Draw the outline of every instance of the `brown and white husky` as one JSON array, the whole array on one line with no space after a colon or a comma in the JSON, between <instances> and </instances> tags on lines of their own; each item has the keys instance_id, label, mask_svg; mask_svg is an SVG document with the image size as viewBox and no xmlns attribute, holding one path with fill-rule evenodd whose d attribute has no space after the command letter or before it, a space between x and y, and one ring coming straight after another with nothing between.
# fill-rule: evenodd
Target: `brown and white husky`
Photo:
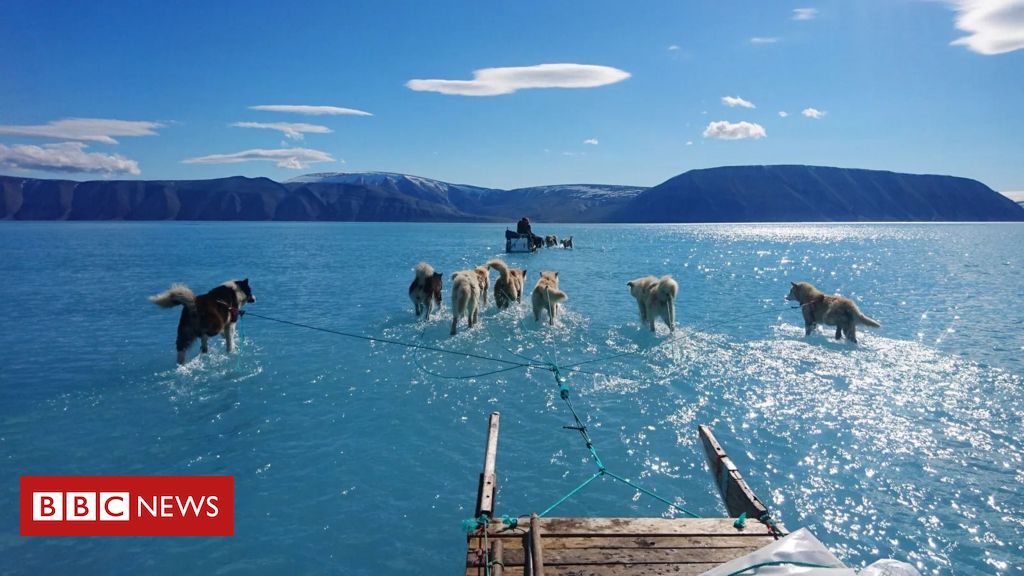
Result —
<instances>
[{"instance_id":1,"label":"brown and white husky","mask_svg":"<svg viewBox=\"0 0 1024 576\"><path fill-rule=\"evenodd\" d=\"M174 284L166 291L148 298L160 307L169 308L181 305L183 309L178 324L176 345L178 365L184 364L187 350L197 339L201 339L201 353L208 353L208 338L220 334L224 336L227 352L233 352L235 326L242 314L241 309L246 303L254 303L256 300L251 291L248 279L228 281L204 294L197 296L185 284Z\"/></svg>"},{"instance_id":2,"label":"brown and white husky","mask_svg":"<svg viewBox=\"0 0 1024 576\"><path fill-rule=\"evenodd\" d=\"M641 322L649 326L651 331L655 332L655 320L661 318L666 324L670 331L674 332L675 316L674 301L678 292L678 285L671 276L667 275L660 278L653 276L648 276L631 280L627 284L633 297L637 300Z\"/></svg>"},{"instance_id":3,"label":"brown and white husky","mask_svg":"<svg viewBox=\"0 0 1024 576\"><path fill-rule=\"evenodd\" d=\"M415 268L415 277L409 288L409 298L412 300L417 318L421 316L428 320L435 305L440 307L442 296L442 274L436 271L428 264L420 261Z\"/></svg>"},{"instance_id":4,"label":"brown and white husky","mask_svg":"<svg viewBox=\"0 0 1024 576\"><path fill-rule=\"evenodd\" d=\"M527 269L513 269L508 267L506 263L498 259L492 259L486 263L486 267L496 269L499 273L499 277L494 284L494 298L496 306L500 309L506 309L514 302L520 302L522 297L527 273Z\"/></svg>"},{"instance_id":5,"label":"brown and white husky","mask_svg":"<svg viewBox=\"0 0 1024 576\"><path fill-rule=\"evenodd\" d=\"M541 271L539 279L533 290L531 297L535 321L540 321L541 311L546 310L548 314L550 324L554 325L560 303L568 298L567 294L559 290L558 272L548 271Z\"/></svg>"},{"instance_id":6,"label":"brown and white husky","mask_svg":"<svg viewBox=\"0 0 1024 576\"><path fill-rule=\"evenodd\" d=\"M879 322L863 314L852 300L838 295L826 295L808 282L791 283L791 288L786 300L799 302L805 323L805 336L810 335L818 324L832 325L836 326L835 339L840 339L843 335L852 342L856 343L856 325L860 324L875 328L882 327Z\"/></svg>"}]
</instances>

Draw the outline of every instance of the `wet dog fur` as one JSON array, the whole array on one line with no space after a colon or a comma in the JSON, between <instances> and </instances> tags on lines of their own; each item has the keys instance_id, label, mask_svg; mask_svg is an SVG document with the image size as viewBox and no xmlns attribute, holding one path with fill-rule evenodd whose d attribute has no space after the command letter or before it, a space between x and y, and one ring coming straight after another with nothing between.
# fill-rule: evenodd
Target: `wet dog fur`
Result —
<instances>
[{"instance_id":1,"label":"wet dog fur","mask_svg":"<svg viewBox=\"0 0 1024 576\"><path fill-rule=\"evenodd\" d=\"M467 319L469 327L473 326L477 320L480 307L480 280L476 270L464 270L452 274L452 311L453 315L450 332L451 336L457 334L458 320L464 315Z\"/></svg>"},{"instance_id":2,"label":"wet dog fur","mask_svg":"<svg viewBox=\"0 0 1024 576\"><path fill-rule=\"evenodd\" d=\"M421 315L428 320L432 311L435 306L440 307L442 296L442 274L434 270L432 266L424 262L419 262L415 268L415 277L409 288L409 297L414 305L414 311L418 319Z\"/></svg>"},{"instance_id":3,"label":"wet dog fur","mask_svg":"<svg viewBox=\"0 0 1024 576\"><path fill-rule=\"evenodd\" d=\"M563 249L573 249L573 236L569 236L568 238L562 240L561 242Z\"/></svg>"},{"instance_id":4,"label":"wet dog fur","mask_svg":"<svg viewBox=\"0 0 1024 576\"><path fill-rule=\"evenodd\" d=\"M856 343L856 325L860 324L875 328L882 327L879 322L863 314L852 300L838 295L826 295L809 283L805 282L791 283L791 289L785 300L798 302L801 306L801 310L805 324L805 336L809 336L819 323L836 327L835 339L840 339L843 335L850 341Z\"/></svg>"},{"instance_id":5,"label":"wet dog fur","mask_svg":"<svg viewBox=\"0 0 1024 576\"><path fill-rule=\"evenodd\" d=\"M483 266L475 267L473 271L474 271L477 277L480 288L481 307L486 306L487 302L487 295L489 287L489 268L485 265Z\"/></svg>"},{"instance_id":6,"label":"wet dog fur","mask_svg":"<svg viewBox=\"0 0 1024 576\"><path fill-rule=\"evenodd\" d=\"M514 302L521 302L527 274L527 269L513 269L508 267L506 263L498 259L494 259L486 263L487 267L498 271L499 277L494 284L494 299L496 306L500 309L506 309Z\"/></svg>"},{"instance_id":7,"label":"wet dog fur","mask_svg":"<svg viewBox=\"0 0 1024 576\"><path fill-rule=\"evenodd\" d=\"M637 301L641 323L648 325L651 331L655 332L655 322L659 317L664 321L670 331L674 332L675 320L675 306L674 301L678 292L678 285L671 276L667 275L660 278L651 275L626 282L631 294Z\"/></svg>"},{"instance_id":8,"label":"wet dog fur","mask_svg":"<svg viewBox=\"0 0 1024 576\"><path fill-rule=\"evenodd\" d=\"M559 290L559 285L558 272L550 271L541 271L539 279L533 290L531 297L535 321L540 322L541 312L546 310L548 314L550 324L554 325L560 303L568 298L567 294Z\"/></svg>"},{"instance_id":9,"label":"wet dog fur","mask_svg":"<svg viewBox=\"0 0 1024 576\"><path fill-rule=\"evenodd\" d=\"M201 353L208 353L208 338L222 333L225 340L227 353L233 352L234 344L235 326L241 315L241 308L247 303L254 303L256 300L252 293L248 279L228 281L204 294L197 296L185 284L174 284L167 291L150 297L151 301L162 308L171 308L179 305L183 307L178 326L176 344L178 365L184 365L187 350L197 339L201 339Z\"/></svg>"}]
</instances>

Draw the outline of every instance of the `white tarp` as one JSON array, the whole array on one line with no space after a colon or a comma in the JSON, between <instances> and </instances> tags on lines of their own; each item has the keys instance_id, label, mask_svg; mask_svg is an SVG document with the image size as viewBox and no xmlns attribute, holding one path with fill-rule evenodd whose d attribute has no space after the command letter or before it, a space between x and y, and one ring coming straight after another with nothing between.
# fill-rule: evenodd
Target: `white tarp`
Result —
<instances>
[{"instance_id":1,"label":"white tarp","mask_svg":"<svg viewBox=\"0 0 1024 576\"><path fill-rule=\"evenodd\" d=\"M736 574L747 576L857 576L857 571L846 567L810 532L806 528L802 528L773 543L762 548L748 555L731 561L704 573L703 576L730 576ZM879 560L861 571L861 576L920 576L919 572L910 565L893 560Z\"/></svg>"}]
</instances>

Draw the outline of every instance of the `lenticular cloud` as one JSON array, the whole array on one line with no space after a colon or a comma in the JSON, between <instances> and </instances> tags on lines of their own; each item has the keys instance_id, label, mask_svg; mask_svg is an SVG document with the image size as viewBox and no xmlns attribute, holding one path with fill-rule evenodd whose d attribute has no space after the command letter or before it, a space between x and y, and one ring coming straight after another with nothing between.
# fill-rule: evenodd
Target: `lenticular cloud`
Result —
<instances>
[{"instance_id":1,"label":"lenticular cloud","mask_svg":"<svg viewBox=\"0 0 1024 576\"><path fill-rule=\"evenodd\" d=\"M474 71L474 80L416 79L408 81L405 86L415 91L426 91L452 95L475 96L490 96L508 94L524 89L553 88L589 88L602 86L619 82L630 77L630 73L613 67L567 63L559 63L520 67L487 68Z\"/></svg>"}]
</instances>

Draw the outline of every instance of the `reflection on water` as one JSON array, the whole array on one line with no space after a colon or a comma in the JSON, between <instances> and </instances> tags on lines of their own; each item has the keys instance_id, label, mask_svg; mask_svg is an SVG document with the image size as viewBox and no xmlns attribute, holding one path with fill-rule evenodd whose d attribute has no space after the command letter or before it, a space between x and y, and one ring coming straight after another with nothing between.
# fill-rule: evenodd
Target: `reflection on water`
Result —
<instances>
[{"instance_id":1,"label":"reflection on water","mask_svg":"<svg viewBox=\"0 0 1024 576\"><path fill-rule=\"evenodd\" d=\"M551 226L553 233L575 236L577 248L508 256L511 264L529 269L528 290L541 270L557 270L568 298L557 326L535 323L527 302L506 312L485 308L479 325L449 338L449 302L431 322L415 322L406 292L414 263L426 259L446 275L501 255L501 226L445 225L131 224L56 225L0 226L0 273L20 280L0 286L0 296L14 308L0 333L5 356L0 391L0 451L5 478L26 474L231 474L237 479L237 536L231 539L158 540L20 539L10 519L0 540L0 573L17 567L107 574L112 566L147 572L322 572L327 565L347 574L456 571L465 552L458 526L472 511L487 412L503 412L499 461L499 513L522 514L545 509L595 470L560 398L549 364L559 364L606 466L704 516L724 513L705 468L695 426L710 423L753 487L789 528L807 526L847 563L859 566L886 555L909 560L927 574L1018 574L1024 555L1024 525L1014 504L1023 500L1022 363L1024 317L1021 273L1024 227L1017 225L859 225ZM502 371L508 364L355 340L245 317L239 355L227 355L217 339L210 354L173 367L175 315L151 307L144 298L175 280L206 288L233 276L249 276L260 299L253 312L323 327L538 365ZM851 297L884 328L863 331L860 345L834 341L826 329L805 339L799 313L783 300L789 282L801 279ZM560 515L676 515L667 506L614 482L599 480L558 508ZM646 274L672 273L680 283L677 332L641 328L625 281ZM0 492L4 508L16 506L16 488ZM194 258L196 242L213 247L208 258ZM166 258L147 257L150 245L166 246ZM124 272L116 278L104 272L117 264Z\"/></svg>"}]
</instances>

